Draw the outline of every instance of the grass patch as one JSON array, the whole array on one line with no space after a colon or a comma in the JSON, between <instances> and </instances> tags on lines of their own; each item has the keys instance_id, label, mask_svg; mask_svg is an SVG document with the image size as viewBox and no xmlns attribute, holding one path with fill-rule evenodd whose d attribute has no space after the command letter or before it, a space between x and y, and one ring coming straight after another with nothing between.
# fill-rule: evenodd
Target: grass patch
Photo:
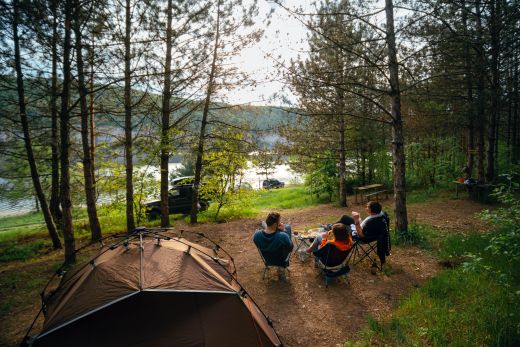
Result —
<instances>
[{"instance_id":1,"label":"grass patch","mask_svg":"<svg viewBox=\"0 0 520 347\"><path fill-rule=\"evenodd\" d=\"M261 191L256 198L253 199L251 204L253 208L260 210L271 209L289 209L310 207L319 204L326 203L330 203L327 195L323 194L318 197L314 195L309 194L306 187L300 186L291 187L273 190Z\"/></svg>"},{"instance_id":2,"label":"grass patch","mask_svg":"<svg viewBox=\"0 0 520 347\"><path fill-rule=\"evenodd\" d=\"M5 262L17 260L26 260L33 257L40 255L44 252L48 251L52 248L52 244L48 241L42 240L41 239L28 243L19 243L15 241L12 241L4 243L0 246L0 262Z\"/></svg>"},{"instance_id":3,"label":"grass patch","mask_svg":"<svg viewBox=\"0 0 520 347\"><path fill-rule=\"evenodd\" d=\"M445 271L431 281L424 287L416 291L407 299L403 302L397 312L390 318L384 321L376 321L369 318L368 327L362 332L363 339L350 343L345 346L376 345L394 345L463 346L516 346L520 341L519 323L520 313L519 294L497 285L495 279L488 274L469 273L459 269Z\"/></svg>"},{"instance_id":4,"label":"grass patch","mask_svg":"<svg viewBox=\"0 0 520 347\"><path fill-rule=\"evenodd\" d=\"M40 224L44 223L43 213L39 212L32 212L27 214L4 217L0 218L0 230L3 229L19 226L23 226L36 224Z\"/></svg>"},{"instance_id":5,"label":"grass patch","mask_svg":"<svg viewBox=\"0 0 520 347\"><path fill-rule=\"evenodd\" d=\"M409 296L392 316L380 321L369 318L367 325L357 341L347 342L346 346L390 345L401 346L413 345L428 346L520 346L520 293L519 264L506 255L493 252L488 248L490 238L494 235L478 233L446 233L427 226L415 225L413 230L421 241L418 245L429 245L446 264L452 264L454 268L443 271Z\"/></svg>"},{"instance_id":6,"label":"grass patch","mask_svg":"<svg viewBox=\"0 0 520 347\"><path fill-rule=\"evenodd\" d=\"M432 188L427 188L429 189L422 190L418 190L412 191L407 193L406 199L408 204L412 204L423 203L429 202L435 199L439 194L439 190Z\"/></svg>"},{"instance_id":7,"label":"grass patch","mask_svg":"<svg viewBox=\"0 0 520 347\"><path fill-rule=\"evenodd\" d=\"M265 190L258 191L253 193L248 201L236 204L225 206L221 209L217 218L216 222L221 222L244 218L255 218L268 209L276 210L281 209L292 209L309 207L324 203L329 203L328 198L324 195L317 197L308 193L307 189L302 186L294 186L281 189ZM198 214L198 222L213 222L217 207L216 204L211 204L208 210ZM189 216L179 216L174 219L183 219L189 222Z\"/></svg>"}]
</instances>

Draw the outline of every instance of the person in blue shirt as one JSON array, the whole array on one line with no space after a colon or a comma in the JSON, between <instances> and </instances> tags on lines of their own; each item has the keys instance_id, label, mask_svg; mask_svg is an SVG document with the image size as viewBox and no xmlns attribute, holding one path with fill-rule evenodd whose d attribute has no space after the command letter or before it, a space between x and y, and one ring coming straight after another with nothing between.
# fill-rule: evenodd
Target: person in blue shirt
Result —
<instances>
[{"instance_id":1,"label":"person in blue shirt","mask_svg":"<svg viewBox=\"0 0 520 347\"><path fill-rule=\"evenodd\" d=\"M287 266L286 259L290 252L292 251L293 247L291 225L282 223L280 214L276 212L270 212L265 221L265 230L256 230L253 237L253 241L264 256L268 254L271 259L267 259L265 260L271 263L280 263L280 266Z\"/></svg>"}]
</instances>

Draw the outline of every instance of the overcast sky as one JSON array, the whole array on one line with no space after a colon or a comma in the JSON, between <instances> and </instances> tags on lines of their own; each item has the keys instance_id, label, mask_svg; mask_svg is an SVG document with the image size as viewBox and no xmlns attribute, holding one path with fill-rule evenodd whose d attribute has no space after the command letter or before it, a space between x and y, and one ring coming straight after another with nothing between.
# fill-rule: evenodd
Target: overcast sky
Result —
<instances>
[{"instance_id":1,"label":"overcast sky","mask_svg":"<svg viewBox=\"0 0 520 347\"><path fill-rule=\"evenodd\" d=\"M261 40L253 46L245 49L241 53L236 62L240 69L250 74L259 83L254 87L244 87L228 95L228 101L235 104L250 103L257 105L280 104L280 101L271 99L274 93L283 93L284 81L275 81L281 77L281 72L276 67L276 60L288 64L291 59L306 54L306 28L297 19L292 17L287 11L279 6L265 0L258 0L259 14L256 26L266 28ZM302 5L300 0L285 0L284 5L293 8ZM272 9L274 9L269 26L265 27L263 20ZM285 94L294 100L289 94Z\"/></svg>"}]
</instances>

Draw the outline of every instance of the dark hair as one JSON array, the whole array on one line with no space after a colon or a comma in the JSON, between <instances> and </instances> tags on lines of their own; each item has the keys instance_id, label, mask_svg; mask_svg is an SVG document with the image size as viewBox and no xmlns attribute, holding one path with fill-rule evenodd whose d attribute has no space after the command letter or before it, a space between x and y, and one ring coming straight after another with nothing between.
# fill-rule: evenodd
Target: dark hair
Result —
<instances>
[{"instance_id":1,"label":"dark hair","mask_svg":"<svg viewBox=\"0 0 520 347\"><path fill-rule=\"evenodd\" d=\"M348 233L347 228L344 224L340 223L337 223L332 226L332 231L334 235L335 240L340 241L344 241L348 239Z\"/></svg>"},{"instance_id":2,"label":"dark hair","mask_svg":"<svg viewBox=\"0 0 520 347\"><path fill-rule=\"evenodd\" d=\"M382 208L381 204L379 202L371 201L367 203L367 205L372 213L378 214L381 212Z\"/></svg>"},{"instance_id":3,"label":"dark hair","mask_svg":"<svg viewBox=\"0 0 520 347\"><path fill-rule=\"evenodd\" d=\"M353 218L347 215L343 215L336 223L340 223L345 225L347 226L353 224L355 224L355 222Z\"/></svg>"},{"instance_id":4,"label":"dark hair","mask_svg":"<svg viewBox=\"0 0 520 347\"><path fill-rule=\"evenodd\" d=\"M272 212L270 213L269 213L266 219L266 225L270 227L271 226L275 224L278 224L280 220L280 214L276 212Z\"/></svg>"}]
</instances>

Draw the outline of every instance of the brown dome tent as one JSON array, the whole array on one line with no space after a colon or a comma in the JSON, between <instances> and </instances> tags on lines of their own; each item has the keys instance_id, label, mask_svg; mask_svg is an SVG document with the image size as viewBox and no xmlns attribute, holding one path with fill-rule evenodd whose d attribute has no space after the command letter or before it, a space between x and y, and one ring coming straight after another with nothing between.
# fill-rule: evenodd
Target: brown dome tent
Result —
<instances>
[{"instance_id":1,"label":"brown dome tent","mask_svg":"<svg viewBox=\"0 0 520 347\"><path fill-rule=\"evenodd\" d=\"M43 310L45 318L41 332L35 337L26 337L24 344L35 346L245 346L281 346L282 344L267 318L236 280L232 258L219 256L222 251L217 245L213 250L191 242L180 236L172 236L164 231L140 229L109 247L103 247L100 253L85 264L65 273L55 291L43 300Z\"/></svg>"}]
</instances>

